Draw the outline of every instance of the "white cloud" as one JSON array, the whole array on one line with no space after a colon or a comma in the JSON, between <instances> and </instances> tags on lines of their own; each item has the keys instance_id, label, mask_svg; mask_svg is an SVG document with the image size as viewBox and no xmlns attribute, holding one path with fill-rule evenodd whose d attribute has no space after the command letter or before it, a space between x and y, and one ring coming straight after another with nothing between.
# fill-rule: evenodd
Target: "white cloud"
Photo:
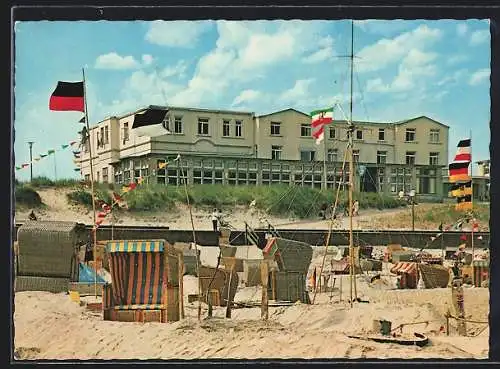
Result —
<instances>
[{"instance_id":1,"label":"white cloud","mask_svg":"<svg viewBox=\"0 0 500 369\"><path fill-rule=\"evenodd\" d=\"M240 105L245 102L251 102L256 100L263 95L260 91L258 91L249 89L241 92L234 100L231 106L235 106Z\"/></svg>"},{"instance_id":2,"label":"white cloud","mask_svg":"<svg viewBox=\"0 0 500 369\"><path fill-rule=\"evenodd\" d=\"M490 31L488 30L479 30L472 33L470 39L470 44L473 45L478 45L489 41L490 39Z\"/></svg>"},{"instance_id":3,"label":"white cloud","mask_svg":"<svg viewBox=\"0 0 500 369\"><path fill-rule=\"evenodd\" d=\"M417 84L423 84L423 77L435 76L436 72L436 65L428 64L436 59L437 55L436 53L424 52L417 49L411 49L404 58L398 68L398 73L391 83L384 83L380 77L368 81L366 86L367 92L378 92L382 93L391 92L401 92L408 91L415 88Z\"/></svg>"},{"instance_id":4,"label":"white cloud","mask_svg":"<svg viewBox=\"0 0 500 369\"><path fill-rule=\"evenodd\" d=\"M478 85L485 81L489 79L490 75L490 68L484 68L479 70L472 74L468 83L472 86Z\"/></svg>"},{"instance_id":5,"label":"white cloud","mask_svg":"<svg viewBox=\"0 0 500 369\"><path fill-rule=\"evenodd\" d=\"M318 42L319 49L306 57L302 60L306 63L318 63L329 59L333 56L334 52L333 47L333 39L329 36L328 36Z\"/></svg>"},{"instance_id":6,"label":"white cloud","mask_svg":"<svg viewBox=\"0 0 500 369\"><path fill-rule=\"evenodd\" d=\"M442 34L442 30L429 28L427 25L421 25L414 30L400 35L392 39L382 39L373 44L362 49L357 55L361 58L356 64L356 68L358 72L367 72L380 70L403 59L412 49L420 49L432 44L441 38Z\"/></svg>"},{"instance_id":7,"label":"white cloud","mask_svg":"<svg viewBox=\"0 0 500 369\"><path fill-rule=\"evenodd\" d=\"M446 62L450 65L455 65L465 61L468 60L468 56L463 54L457 54L459 55L454 55L447 58Z\"/></svg>"},{"instance_id":8,"label":"white cloud","mask_svg":"<svg viewBox=\"0 0 500 369\"><path fill-rule=\"evenodd\" d=\"M146 35L145 39L151 43L163 46L189 48L194 47L198 42L201 35L210 30L211 26L210 22L206 21L159 21L153 21Z\"/></svg>"},{"instance_id":9,"label":"white cloud","mask_svg":"<svg viewBox=\"0 0 500 369\"><path fill-rule=\"evenodd\" d=\"M162 70L160 74L162 78L167 78L176 76L180 78L182 78L185 76L185 72L187 68L187 64L184 60L180 60L176 64L172 66L168 66Z\"/></svg>"},{"instance_id":10,"label":"white cloud","mask_svg":"<svg viewBox=\"0 0 500 369\"><path fill-rule=\"evenodd\" d=\"M145 66L149 65L153 63L154 59L151 55L147 54L143 54L145 55L142 55L142 60Z\"/></svg>"},{"instance_id":11,"label":"white cloud","mask_svg":"<svg viewBox=\"0 0 500 369\"><path fill-rule=\"evenodd\" d=\"M265 21L247 22L217 21L218 37L215 48L200 58L197 64L194 75L184 90L172 97L176 103L184 105L196 105L215 102L228 88L236 83L250 82L263 77L268 68L284 62L290 63L299 60L302 55L318 45L323 38L322 32L325 22L283 21Z\"/></svg>"},{"instance_id":12,"label":"white cloud","mask_svg":"<svg viewBox=\"0 0 500 369\"><path fill-rule=\"evenodd\" d=\"M457 34L460 36L464 36L467 32L468 31L468 27L466 23L459 23L457 26L456 31L457 29Z\"/></svg>"},{"instance_id":13,"label":"white cloud","mask_svg":"<svg viewBox=\"0 0 500 369\"><path fill-rule=\"evenodd\" d=\"M451 74L444 77L436 83L438 86L442 86L450 84L455 84L461 81L463 77L467 74L467 69L461 69L456 71Z\"/></svg>"},{"instance_id":14,"label":"white cloud","mask_svg":"<svg viewBox=\"0 0 500 369\"><path fill-rule=\"evenodd\" d=\"M98 56L95 63L95 68L100 69L133 69L139 67L139 63L135 59L133 56L121 56L114 52Z\"/></svg>"},{"instance_id":15,"label":"white cloud","mask_svg":"<svg viewBox=\"0 0 500 369\"><path fill-rule=\"evenodd\" d=\"M366 20L358 20L354 22L354 25L366 32L388 36L392 35L392 34L406 30L411 26L411 22L404 20L392 20L368 19Z\"/></svg>"},{"instance_id":16,"label":"white cloud","mask_svg":"<svg viewBox=\"0 0 500 369\"><path fill-rule=\"evenodd\" d=\"M280 101L292 103L304 98L311 94L309 92L309 87L314 80L315 79L303 79L301 80L297 80L292 88L283 92L279 97Z\"/></svg>"}]
</instances>

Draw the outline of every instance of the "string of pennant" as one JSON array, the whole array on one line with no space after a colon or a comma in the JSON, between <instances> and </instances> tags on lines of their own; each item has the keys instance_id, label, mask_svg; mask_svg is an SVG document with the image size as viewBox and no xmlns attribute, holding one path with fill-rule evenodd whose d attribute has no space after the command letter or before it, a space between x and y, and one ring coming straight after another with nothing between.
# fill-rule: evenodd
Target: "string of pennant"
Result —
<instances>
[{"instance_id":1,"label":"string of pennant","mask_svg":"<svg viewBox=\"0 0 500 369\"><path fill-rule=\"evenodd\" d=\"M441 223L439 227L439 232L435 236L431 236L430 238L431 242L435 241L438 238L442 236L444 232L452 230L458 230L460 227L465 221L465 219L460 219L455 223L447 226L443 228L443 224ZM472 218L472 231L475 232L479 232L479 224L476 218ZM462 241L466 241L467 239L467 235L463 233L460 237L461 242ZM481 235L477 237L478 240L482 240L483 238Z\"/></svg>"},{"instance_id":2,"label":"string of pennant","mask_svg":"<svg viewBox=\"0 0 500 369\"><path fill-rule=\"evenodd\" d=\"M40 162L43 159L47 157L56 153L57 152L64 151L70 147L75 147L75 145L77 145L79 141L73 140L69 142L70 143L60 145L61 149L50 149L46 152L35 157L33 159L31 162L24 163L15 167L16 170L21 170L30 167L30 165ZM75 158L79 158L80 151L73 151ZM75 165L76 163L75 159L74 159ZM80 168L77 169L80 170Z\"/></svg>"},{"instance_id":3,"label":"string of pennant","mask_svg":"<svg viewBox=\"0 0 500 369\"><path fill-rule=\"evenodd\" d=\"M102 211L97 212L97 219L95 225L96 230L100 226L108 215L111 214L113 208L116 206L124 207L124 201L123 197L128 193L136 189L138 185L141 185L144 181L145 177L139 177L136 182L132 182L128 185L122 186L120 195L115 192L112 193L113 201L110 205L101 200L101 204L100 204Z\"/></svg>"}]
</instances>

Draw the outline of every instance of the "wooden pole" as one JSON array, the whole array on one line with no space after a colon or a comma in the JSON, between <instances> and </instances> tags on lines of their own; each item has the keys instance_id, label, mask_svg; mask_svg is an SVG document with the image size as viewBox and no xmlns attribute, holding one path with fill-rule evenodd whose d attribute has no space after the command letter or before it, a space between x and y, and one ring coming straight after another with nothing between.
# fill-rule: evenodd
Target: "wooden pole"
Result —
<instances>
[{"instance_id":1,"label":"wooden pole","mask_svg":"<svg viewBox=\"0 0 500 369\"><path fill-rule=\"evenodd\" d=\"M196 269L198 281L198 320L201 321L201 304L202 292L200 274L200 262L199 258L197 245L196 234L194 223L194 218L192 213L192 209L187 188L187 179L182 166L180 153L177 157L180 169L181 169L184 185L185 194L189 212L191 224L192 225L193 241L195 249L196 259Z\"/></svg>"},{"instance_id":2,"label":"wooden pole","mask_svg":"<svg viewBox=\"0 0 500 369\"><path fill-rule=\"evenodd\" d=\"M183 255L182 251L180 251L178 255L178 268L179 290L179 304L180 318L183 319L185 318L184 310L183 285L184 266Z\"/></svg>"},{"instance_id":3,"label":"wooden pole","mask_svg":"<svg viewBox=\"0 0 500 369\"><path fill-rule=\"evenodd\" d=\"M271 273L271 278L272 294L272 298L275 302L276 298L276 280L275 271L274 269Z\"/></svg>"},{"instance_id":4,"label":"wooden pole","mask_svg":"<svg viewBox=\"0 0 500 369\"><path fill-rule=\"evenodd\" d=\"M262 289L261 312L261 318L264 320L268 320L269 316L268 311L268 276L269 278L268 264L265 260L261 262L261 283Z\"/></svg>"},{"instance_id":5,"label":"wooden pole","mask_svg":"<svg viewBox=\"0 0 500 369\"><path fill-rule=\"evenodd\" d=\"M89 146L89 159L90 171L91 189L93 213L93 227L92 231L93 243L94 273L94 285L95 299L97 299L97 262L96 258L97 254L96 219L95 197L94 186L93 162L92 153L92 140L89 122L88 115L87 100L86 95L86 84L84 68L82 67L84 100L85 118L87 130L87 138Z\"/></svg>"},{"instance_id":6,"label":"wooden pole","mask_svg":"<svg viewBox=\"0 0 500 369\"><path fill-rule=\"evenodd\" d=\"M230 273L228 285L227 303L226 310L226 318L231 318L231 312L232 304L232 300L230 299L231 295L231 288L232 278L234 267L234 260L233 258L233 263L231 264L231 268L229 269Z\"/></svg>"}]
</instances>

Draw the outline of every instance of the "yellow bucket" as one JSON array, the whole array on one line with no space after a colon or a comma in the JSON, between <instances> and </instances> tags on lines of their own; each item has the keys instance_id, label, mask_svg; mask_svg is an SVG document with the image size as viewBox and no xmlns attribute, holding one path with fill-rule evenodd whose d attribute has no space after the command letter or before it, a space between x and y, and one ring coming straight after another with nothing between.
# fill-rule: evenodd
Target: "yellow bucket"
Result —
<instances>
[{"instance_id":1,"label":"yellow bucket","mask_svg":"<svg viewBox=\"0 0 500 369\"><path fill-rule=\"evenodd\" d=\"M70 291L69 293L71 301L78 303L80 303L80 295L78 291Z\"/></svg>"}]
</instances>

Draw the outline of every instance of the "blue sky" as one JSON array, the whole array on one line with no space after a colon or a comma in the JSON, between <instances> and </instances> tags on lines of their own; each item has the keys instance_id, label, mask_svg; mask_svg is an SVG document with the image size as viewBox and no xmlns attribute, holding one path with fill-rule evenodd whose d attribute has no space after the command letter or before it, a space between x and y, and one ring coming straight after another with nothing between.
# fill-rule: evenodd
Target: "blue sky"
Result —
<instances>
[{"instance_id":1,"label":"blue sky","mask_svg":"<svg viewBox=\"0 0 500 369\"><path fill-rule=\"evenodd\" d=\"M119 115L149 104L165 104L194 107L244 110L262 114L290 107L306 112L338 102L348 111L349 87L349 60L338 56L348 55L350 50L350 21L296 21L111 22L17 22L15 28L15 164L20 165L29 161L28 141L35 141L33 151L34 157L77 138L82 125L77 123L83 114L76 112L51 112L48 108L49 97L58 82L82 80L82 66L86 69L89 122L95 123L111 115ZM488 21L367 20L355 22L354 120L396 121L424 115L450 126L450 156L454 155L457 141L467 136L473 127L473 160L489 159L490 83L490 38ZM74 173L71 150L56 152L57 178L79 177L78 171ZM45 158L33 165L34 176L43 175L54 178L54 158ZM29 168L16 171L16 177L23 180L29 179Z\"/></svg>"}]
</instances>

